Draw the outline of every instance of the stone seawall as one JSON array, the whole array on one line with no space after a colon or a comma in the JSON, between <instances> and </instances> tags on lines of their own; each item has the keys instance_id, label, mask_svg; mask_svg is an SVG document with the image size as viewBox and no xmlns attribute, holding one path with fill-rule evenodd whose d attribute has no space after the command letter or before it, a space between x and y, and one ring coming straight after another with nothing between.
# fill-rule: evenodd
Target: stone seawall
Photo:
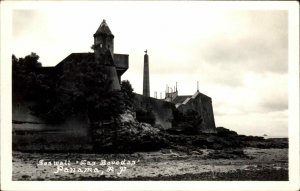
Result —
<instances>
[{"instance_id":1,"label":"stone seawall","mask_svg":"<svg viewBox=\"0 0 300 191\"><path fill-rule=\"evenodd\" d=\"M155 121L155 125L161 126L164 129L168 129L172 127L173 113L173 111L172 111L175 107L172 103L157 99L140 95L141 94L135 94L134 101L134 107L137 108L143 109L148 111L152 111L156 119Z\"/></svg>"},{"instance_id":2,"label":"stone seawall","mask_svg":"<svg viewBox=\"0 0 300 191\"><path fill-rule=\"evenodd\" d=\"M31 112L29 108L32 103L28 102L14 102L13 106L12 119L12 136L13 150L26 151L35 151L40 152L47 151L51 152L76 151L82 151L91 150L91 138L89 134L89 123L87 118L84 114L79 114L66 119L64 123L58 124L51 124L47 123L31 114Z\"/></svg>"}]
</instances>

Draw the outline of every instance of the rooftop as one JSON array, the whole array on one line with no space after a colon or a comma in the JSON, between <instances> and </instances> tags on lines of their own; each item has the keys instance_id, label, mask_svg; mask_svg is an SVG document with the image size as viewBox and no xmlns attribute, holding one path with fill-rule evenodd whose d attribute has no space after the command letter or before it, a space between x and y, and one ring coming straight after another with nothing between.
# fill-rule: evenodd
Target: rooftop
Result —
<instances>
[{"instance_id":1,"label":"rooftop","mask_svg":"<svg viewBox=\"0 0 300 191\"><path fill-rule=\"evenodd\" d=\"M193 95L186 95L182 96L178 96L171 102L175 104L184 102L187 98L191 97Z\"/></svg>"},{"instance_id":2,"label":"rooftop","mask_svg":"<svg viewBox=\"0 0 300 191\"><path fill-rule=\"evenodd\" d=\"M107 24L105 18L102 22L94 35L102 34L113 35Z\"/></svg>"}]
</instances>

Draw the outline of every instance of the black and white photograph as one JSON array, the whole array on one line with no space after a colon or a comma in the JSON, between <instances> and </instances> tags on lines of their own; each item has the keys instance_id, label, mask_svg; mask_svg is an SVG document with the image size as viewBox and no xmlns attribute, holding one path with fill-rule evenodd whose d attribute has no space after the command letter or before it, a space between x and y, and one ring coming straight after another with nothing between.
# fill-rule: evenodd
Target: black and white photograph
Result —
<instances>
[{"instance_id":1,"label":"black and white photograph","mask_svg":"<svg viewBox=\"0 0 300 191\"><path fill-rule=\"evenodd\" d=\"M268 183L285 185L286 190L292 190L299 186L299 161L294 164L299 152L299 118L291 116L298 112L299 102L294 102L291 89L299 96L299 68L299 63L294 62L292 45L296 43L299 52L299 41L291 41L293 25L299 30L299 23L291 23L291 11L288 7L298 3L288 2L280 9L275 2L254 7L254 2L248 7L237 8L233 2L161 1L65 2L53 1L46 5L41 2L17 4L22 6L7 5L11 13L9 35L8 63L1 62L1 74L6 73L9 83L1 79L1 118L10 123L6 126L1 123L1 141L6 138L9 143L10 174L6 178L14 183L31 183L45 181L49 183L63 182L96 183L106 182L116 184L123 182L156 182L165 181L169 184L175 181L181 183L196 182L209 184L232 182ZM8 88L10 100L3 100L3 86ZM260 191L260 186L251 188ZM9 130L6 137L2 135ZM8 105L4 110L2 105Z\"/></svg>"}]
</instances>

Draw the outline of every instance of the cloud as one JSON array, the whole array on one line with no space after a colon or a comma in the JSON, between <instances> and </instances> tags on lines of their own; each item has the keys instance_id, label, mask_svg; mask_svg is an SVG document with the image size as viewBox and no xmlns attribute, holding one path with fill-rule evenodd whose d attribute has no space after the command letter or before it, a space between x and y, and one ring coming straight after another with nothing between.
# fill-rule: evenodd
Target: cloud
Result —
<instances>
[{"instance_id":1,"label":"cloud","mask_svg":"<svg viewBox=\"0 0 300 191\"><path fill-rule=\"evenodd\" d=\"M288 125L287 127L288 122L287 115L288 115L286 109L285 111L281 111L265 113L252 113L245 115L230 115L216 116L215 118L217 126L222 126L238 132L239 134L252 135L261 136L264 134L275 136L288 137Z\"/></svg>"},{"instance_id":2,"label":"cloud","mask_svg":"<svg viewBox=\"0 0 300 191\"><path fill-rule=\"evenodd\" d=\"M153 73L157 74L178 76L180 70L180 74L188 74L189 78L199 79L205 83L225 85L234 87L239 86L243 86L243 79L245 75L252 72L260 74L271 72L272 73L286 74L288 67L288 54L287 45L288 41L287 20L287 13L284 11L231 11L233 12L223 13L224 18L219 17L213 19L211 25L202 25L206 22L199 20L195 26L186 24L185 27L192 31L189 35L180 36L175 30L169 35L173 37L173 41L168 41L166 45L161 43L161 38L157 38L160 45L158 50L150 51L151 67ZM215 26L217 21L220 26Z\"/></svg>"},{"instance_id":3,"label":"cloud","mask_svg":"<svg viewBox=\"0 0 300 191\"><path fill-rule=\"evenodd\" d=\"M278 111L287 110L288 108L288 104L287 100L282 101L280 100L275 99L271 99L266 101L260 106L268 111Z\"/></svg>"},{"instance_id":4,"label":"cloud","mask_svg":"<svg viewBox=\"0 0 300 191\"><path fill-rule=\"evenodd\" d=\"M38 18L36 12L31 10L27 10L23 9L25 10L17 10L13 11L13 21L12 26L13 24L13 31L12 29L13 34L12 34L14 38L23 35L33 28L36 19Z\"/></svg>"},{"instance_id":5,"label":"cloud","mask_svg":"<svg viewBox=\"0 0 300 191\"><path fill-rule=\"evenodd\" d=\"M246 87L250 88L251 90L255 92L257 101L257 105L256 106L258 111L263 112L269 112L274 111L287 110L288 108L288 78L287 74L268 73L268 74L259 75L255 74L249 75L245 78L245 81Z\"/></svg>"},{"instance_id":6,"label":"cloud","mask_svg":"<svg viewBox=\"0 0 300 191\"><path fill-rule=\"evenodd\" d=\"M240 119L244 116L250 115L254 115L265 116L265 121L271 121L269 113L277 112L278 113L283 112L288 110L288 90L287 86L288 82L288 76L285 74L277 74L273 73L263 74L252 73L245 76L244 79L244 85L240 87L233 88L227 86L227 88L224 87L219 89L223 96L218 96L217 93L212 95L214 99L214 110L217 118L221 117L226 117L230 118L234 116ZM287 123L281 123L282 127L287 127ZM282 117L287 119L286 115L282 116ZM251 123L250 119L248 122ZM275 121L272 123L276 123Z\"/></svg>"}]
</instances>

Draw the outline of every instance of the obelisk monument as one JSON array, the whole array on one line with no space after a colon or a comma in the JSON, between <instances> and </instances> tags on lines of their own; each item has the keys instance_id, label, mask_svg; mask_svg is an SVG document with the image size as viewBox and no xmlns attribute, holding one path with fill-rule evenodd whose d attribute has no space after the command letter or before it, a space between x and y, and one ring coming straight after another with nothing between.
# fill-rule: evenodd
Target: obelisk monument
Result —
<instances>
[{"instance_id":1,"label":"obelisk monument","mask_svg":"<svg viewBox=\"0 0 300 191\"><path fill-rule=\"evenodd\" d=\"M145 96L150 97L150 89L149 74L149 58L147 54L147 50L145 51L144 60L144 68L143 83L143 95Z\"/></svg>"}]
</instances>

